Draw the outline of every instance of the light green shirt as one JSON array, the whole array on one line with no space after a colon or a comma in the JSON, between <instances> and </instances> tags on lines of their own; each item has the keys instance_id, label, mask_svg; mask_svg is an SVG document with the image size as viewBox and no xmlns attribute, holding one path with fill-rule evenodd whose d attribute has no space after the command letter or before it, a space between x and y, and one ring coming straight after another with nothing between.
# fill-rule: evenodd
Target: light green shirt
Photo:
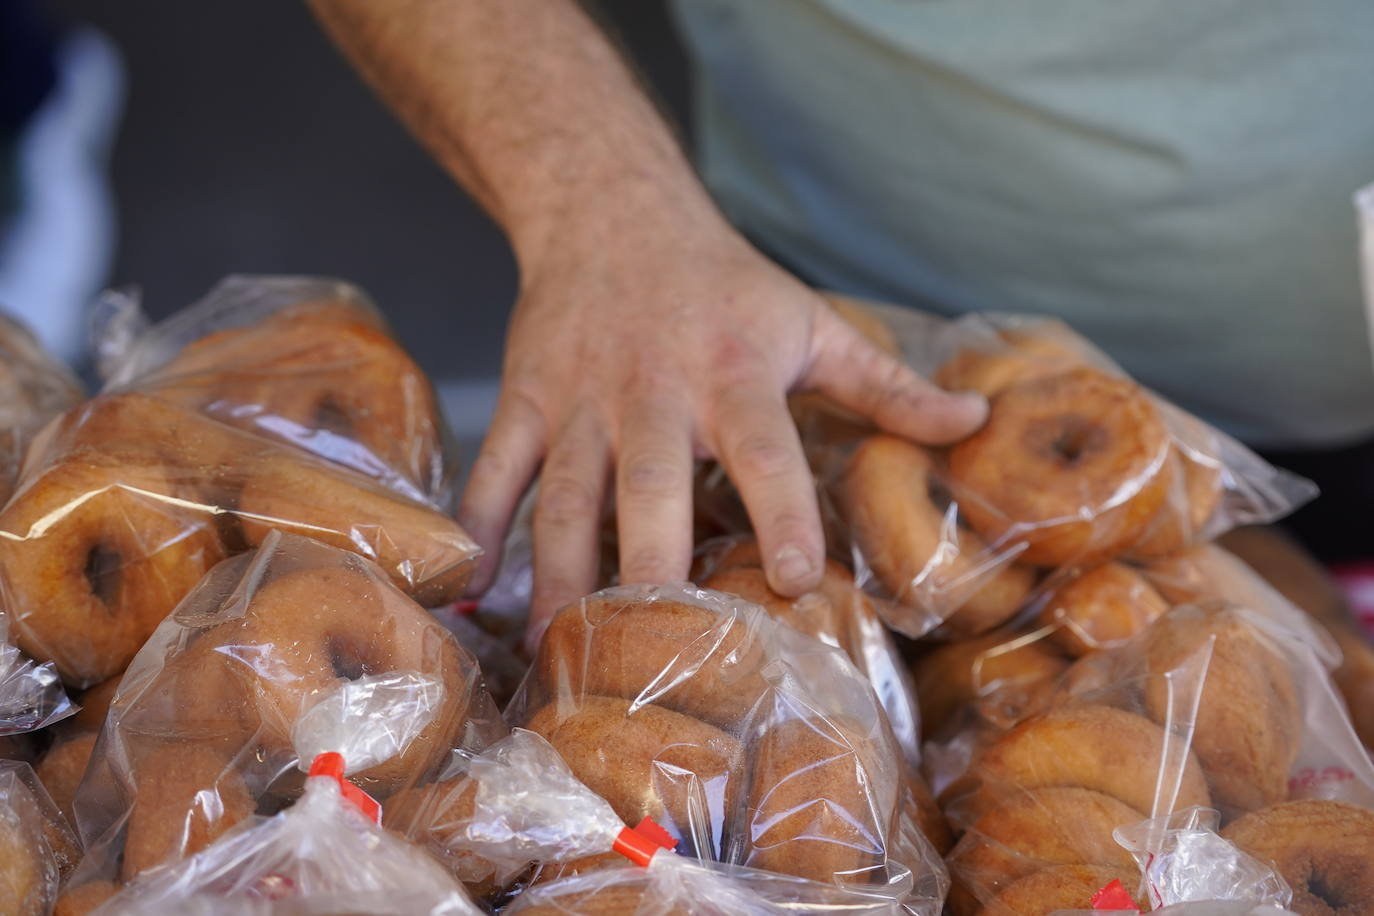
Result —
<instances>
[{"instance_id":1,"label":"light green shirt","mask_svg":"<svg viewBox=\"0 0 1374 916\"><path fill-rule=\"evenodd\" d=\"M1360 287L1352 193L1374 180L1374 0L676 0L676 11L696 69L698 153L703 176L731 217L766 248L824 286L951 313L980 309L1061 315L1154 389L1244 437L1262 444L1336 444L1374 433L1374 370Z\"/></svg>"}]
</instances>

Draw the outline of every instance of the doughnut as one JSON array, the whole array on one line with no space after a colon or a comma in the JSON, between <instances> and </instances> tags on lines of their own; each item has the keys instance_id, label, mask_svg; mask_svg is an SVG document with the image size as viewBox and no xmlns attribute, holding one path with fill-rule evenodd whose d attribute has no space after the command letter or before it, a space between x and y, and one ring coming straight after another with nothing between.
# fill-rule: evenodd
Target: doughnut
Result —
<instances>
[{"instance_id":1,"label":"doughnut","mask_svg":"<svg viewBox=\"0 0 1374 916\"><path fill-rule=\"evenodd\" d=\"M1169 604L1140 573L1120 563L1110 562L1081 573L1053 592L1046 602L1039 619L1041 625L1055 628L1050 638L1070 655L1076 658L1097 650L1121 645L1147 628L1151 622L1169 610Z\"/></svg>"},{"instance_id":2,"label":"doughnut","mask_svg":"<svg viewBox=\"0 0 1374 916\"><path fill-rule=\"evenodd\" d=\"M1010 724L1040 710L1058 678L1069 665L1065 658L1045 640L998 632L942 646L912 662L912 672L920 705L923 734L928 738L940 734L962 709L981 701L999 723Z\"/></svg>"},{"instance_id":3,"label":"doughnut","mask_svg":"<svg viewBox=\"0 0 1374 916\"><path fill-rule=\"evenodd\" d=\"M64 726L75 732L98 731L103 727L116 691L122 679L122 674L111 677L80 692L78 699L79 708L73 716L64 722Z\"/></svg>"},{"instance_id":4,"label":"doughnut","mask_svg":"<svg viewBox=\"0 0 1374 916\"><path fill-rule=\"evenodd\" d=\"M1102 793L1153 817L1192 806L1211 807L1211 798L1204 774L1190 751L1182 762L1183 773L1162 783L1167 794L1156 803L1156 787L1167 747L1165 731L1145 717L1101 704L1060 707L1015 726L976 757L970 773L945 791L946 813L952 815L950 803L958 803L976 819L990 806L999 805L1009 790L1062 786L1081 787ZM970 786L969 775L979 787L975 798L963 799L956 797Z\"/></svg>"},{"instance_id":5,"label":"doughnut","mask_svg":"<svg viewBox=\"0 0 1374 916\"><path fill-rule=\"evenodd\" d=\"M1324 566L1300 545L1275 525L1236 528L1226 533L1217 542L1216 553L1226 552L1220 559L1199 551L1195 553L1195 563L1209 574L1228 557L1231 564L1252 583L1259 579L1333 633L1352 624L1352 617L1345 594ZM1262 610L1262 605L1253 609Z\"/></svg>"},{"instance_id":6,"label":"doughnut","mask_svg":"<svg viewBox=\"0 0 1374 916\"><path fill-rule=\"evenodd\" d=\"M1052 320L1041 320L1029 326L997 329L997 342L985 342L959 350L936 370L931 379L939 386L951 391L976 391L990 398L1013 384L1051 376L1092 364L1093 360L1084 342L1063 323Z\"/></svg>"},{"instance_id":7,"label":"doughnut","mask_svg":"<svg viewBox=\"0 0 1374 916\"><path fill-rule=\"evenodd\" d=\"M954 836L949 824L934 797L927 782L915 766L907 766L905 776L907 795L904 804L909 818L926 838L938 854L945 856L954 845Z\"/></svg>"},{"instance_id":8,"label":"doughnut","mask_svg":"<svg viewBox=\"0 0 1374 916\"><path fill-rule=\"evenodd\" d=\"M785 720L767 729L751 749L752 765L747 805L744 865L823 882L884 883L885 852L897 809L890 782L887 786L871 743L853 726L834 720L807 718Z\"/></svg>"},{"instance_id":9,"label":"doughnut","mask_svg":"<svg viewBox=\"0 0 1374 916\"><path fill-rule=\"evenodd\" d=\"M590 872L626 866L628 860L616 851L588 856L565 862L538 863L528 876L528 886L534 886L548 884L565 878L569 878Z\"/></svg>"},{"instance_id":10,"label":"doughnut","mask_svg":"<svg viewBox=\"0 0 1374 916\"><path fill-rule=\"evenodd\" d=\"M423 496L434 495L444 484L442 420L434 390L424 373L370 313L345 302L306 302L279 311L252 325L215 332L191 343L141 385L160 387L159 395L182 402L221 421L279 441L287 442L378 479L400 476Z\"/></svg>"},{"instance_id":11,"label":"doughnut","mask_svg":"<svg viewBox=\"0 0 1374 916\"><path fill-rule=\"evenodd\" d=\"M0 505L8 502L30 441L49 420L80 401L82 394L81 385L68 369L44 351L32 334L16 321L0 314Z\"/></svg>"},{"instance_id":12,"label":"doughnut","mask_svg":"<svg viewBox=\"0 0 1374 916\"><path fill-rule=\"evenodd\" d=\"M989 419L981 429L948 451L949 480L960 509L975 530L998 549L1023 544L1022 562L1051 566L1092 563L1116 556L1141 539L1172 485L1168 432L1155 405L1143 389L1128 380L1086 368L1012 385L991 399Z\"/></svg>"},{"instance_id":13,"label":"doughnut","mask_svg":"<svg viewBox=\"0 0 1374 916\"><path fill-rule=\"evenodd\" d=\"M960 916L973 913L979 908L972 898L985 899L1019 879L1047 866L1081 864L1111 867L1127 873L1136 866L1132 855L1113 840L1114 829L1145 820L1145 814L1113 798L1092 790L1074 787L1046 787L1013 794L978 819L963 837L947 861L954 881L949 902L950 908Z\"/></svg>"},{"instance_id":14,"label":"doughnut","mask_svg":"<svg viewBox=\"0 0 1374 916\"><path fill-rule=\"evenodd\" d=\"M950 635L972 635L991 629L1009 619L1025 601L1033 582L1033 572L989 551L978 535L953 521L953 513L943 508L930 453L921 447L893 436L879 435L862 440L850 459L840 483L840 501L858 547L884 586L909 612L890 622L909 636L920 636L942 618Z\"/></svg>"},{"instance_id":15,"label":"doughnut","mask_svg":"<svg viewBox=\"0 0 1374 916\"><path fill-rule=\"evenodd\" d=\"M473 820L478 784L463 774L447 780L403 789L388 797L382 813L382 826L422 845L458 877L475 897L489 897L500 891L507 876L499 873L496 865L474 852L455 847L453 840L460 840Z\"/></svg>"},{"instance_id":16,"label":"doughnut","mask_svg":"<svg viewBox=\"0 0 1374 916\"><path fill-rule=\"evenodd\" d=\"M746 769L744 751L737 739L704 722L652 704L631 709L629 701L618 697L582 696L575 705L551 704L536 712L524 727L541 735L553 745L578 779L609 803L621 819L631 826L650 816L680 841L679 852L712 859L723 853L721 826L734 816ZM707 831L715 849L693 849L702 830Z\"/></svg>"},{"instance_id":17,"label":"doughnut","mask_svg":"<svg viewBox=\"0 0 1374 916\"><path fill-rule=\"evenodd\" d=\"M1225 816L1274 804L1287 798L1288 774L1298 754L1303 728L1302 711L1293 677L1285 659L1241 613L1231 608L1182 606L1157 622L1146 635L1143 647L1149 672L1145 687L1146 709L1153 720L1163 725L1191 712L1196 701L1196 723L1191 746L1209 781L1214 803ZM1202 677L1200 700L1193 692L1197 677Z\"/></svg>"},{"instance_id":18,"label":"doughnut","mask_svg":"<svg viewBox=\"0 0 1374 916\"><path fill-rule=\"evenodd\" d=\"M1290 908L1301 916L1366 916L1374 911L1374 881L1369 872L1374 859L1374 812L1339 801L1304 800L1287 802L1247 814L1222 830L1221 835L1245 852L1276 869L1294 892Z\"/></svg>"},{"instance_id":19,"label":"doughnut","mask_svg":"<svg viewBox=\"0 0 1374 916\"><path fill-rule=\"evenodd\" d=\"M654 893L649 881L641 877L642 870L627 883L612 883L602 886L588 885L570 878L572 885L566 888L559 884L547 884L521 895L505 912L522 916L643 916L649 912L654 916L738 916L738 899L729 901L729 909L722 909L703 899L694 899L684 905L670 904ZM645 909L646 895L650 896L649 908Z\"/></svg>"},{"instance_id":20,"label":"doughnut","mask_svg":"<svg viewBox=\"0 0 1374 916\"><path fill-rule=\"evenodd\" d=\"M93 684L122 672L153 630L224 552L211 518L187 508L185 500L196 498L166 470L154 464L112 463L114 456L82 455L53 465L29 481L0 515L0 572L18 645L33 658L52 661L63 679L76 687Z\"/></svg>"},{"instance_id":21,"label":"doughnut","mask_svg":"<svg viewBox=\"0 0 1374 916\"><path fill-rule=\"evenodd\" d=\"M1166 557L1184 550L1202 533L1221 501L1223 487L1219 459L1192 458L1176 444L1171 449L1169 461L1172 466L1169 476L1171 484L1163 505L1142 536L1129 550L1130 558L1147 561Z\"/></svg>"},{"instance_id":22,"label":"doughnut","mask_svg":"<svg viewBox=\"0 0 1374 916\"><path fill-rule=\"evenodd\" d=\"M31 826L24 823L17 811L11 807L0 807L0 904L5 907L4 912L24 916L45 916L59 880L55 864L43 854L42 841L34 835Z\"/></svg>"},{"instance_id":23,"label":"doughnut","mask_svg":"<svg viewBox=\"0 0 1374 916\"><path fill-rule=\"evenodd\" d=\"M1223 602L1267 613L1279 598L1276 592L1254 571L1236 556L1213 544L1203 544L1164 560L1154 562L1145 568L1145 575L1152 585L1172 604Z\"/></svg>"},{"instance_id":24,"label":"doughnut","mask_svg":"<svg viewBox=\"0 0 1374 916\"><path fill-rule=\"evenodd\" d=\"M66 889L58 899L52 916L86 916L122 890L119 885L109 881L95 880L76 887Z\"/></svg>"},{"instance_id":25,"label":"doughnut","mask_svg":"<svg viewBox=\"0 0 1374 916\"><path fill-rule=\"evenodd\" d=\"M1102 888L1114 881L1119 881L1133 897L1139 881L1139 873L1134 869L1075 864L1055 866L1038 871L1016 880L991 899L979 912L979 916L1046 916L1059 910L1092 910L1091 900ZM1136 900L1140 913L1148 908Z\"/></svg>"},{"instance_id":26,"label":"doughnut","mask_svg":"<svg viewBox=\"0 0 1374 916\"><path fill-rule=\"evenodd\" d=\"M1374 747L1374 649L1366 638L1351 627L1342 627L1331 631L1342 654L1342 663L1331 675L1344 700L1357 735L1365 748Z\"/></svg>"},{"instance_id":27,"label":"doughnut","mask_svg":"<svg viewBox=\"0 0 1374 916\"><path fill-rule=\"evenodd\" d=\"M455 521L427 506L403 498L358 475L280 451L263 454L246 469L247 478L238 505L244 535L251 546L259 546L272 530L304 536L366 557L377 563L407 594L425 606L439 606L461 596L480 548Z\"/></svg>"},{"instance_id":28,"label":"doughnut","mask_svg":"<svg viewBox=\"0 0 1374 916\"><path fill-rule=\"evenodd\" d=\"M135 763L135 793L130 810L120 875L126 884L141 872L158 865L195 854L253 813L256 805L236 768L218 751L180 740L148 749Z\"/></svg>"},{"instance_id":29,"label":"doughnut","mask_svg":"<svg viewBox=\"0 0 1374 916\"><path fill-rule=\"evenodd\" d=\"M58 743L49 749L35 769L38 779L63 815L67 818L69 824L77 824L72 805L96 744L97 733L90 732L76 735Z\"/></svg>"},{"instance_id":30,"label":"doughnut","mask_svg":"<svg viewBox=\"0 0 1374 916\"><path fill-rule=\"evenodd\" d=\"M445 686L441 702L432 719L398 755L349 777L366 791L383 797L426 774L446 757L466 717L478 675L474 666L439 622L354 561L357 566L314 566L282 573L259 585L241 621L222 625L206 636L228 656L246 660L235 667L239 678L247 681L262 729L259 739L290 749L292 728L301 714L321 698L356 678L392 672L415 672L439 677ZM252 663L257 646L272 649L271 668Z\"/></svg>"},{"instance_id":31,"label":"doughnut","mask_svg":"<svg viewBox=\"0 0 1374 916\"><path fill-rule=\"evenodd\" d=\"M579 697L591 694L646 701L728 730L738 726L770 688L761 675L765 660L763 642L748 619L673 600L642 600L634 590L610 590L566 606L555 615L539 646L534 667L542 684L555 685L559 694Z\"/></svg>"}]
</instances>

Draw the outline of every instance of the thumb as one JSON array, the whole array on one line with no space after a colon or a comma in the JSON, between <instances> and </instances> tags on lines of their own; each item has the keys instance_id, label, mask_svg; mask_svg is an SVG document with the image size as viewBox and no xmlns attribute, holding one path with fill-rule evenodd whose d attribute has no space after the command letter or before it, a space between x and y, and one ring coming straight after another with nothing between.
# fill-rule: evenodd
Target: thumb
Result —
<instances>
[{"instance_id":1,"label":"thumb","mask_svg":"<svg viewBox=\"0 0 1374 916\"><path fill-rule=\"evenodd\" d=\"M985 397L974 392L948 393L927 380L897 358L880 349L828 307L818 312L813 332L813 343L816 355L802 383L807 387L821 392L840 405L868 419L886 431L920 443L942 445L958 441L976 431L987 419L988 405Z\"/></svg>"}]
</instances>

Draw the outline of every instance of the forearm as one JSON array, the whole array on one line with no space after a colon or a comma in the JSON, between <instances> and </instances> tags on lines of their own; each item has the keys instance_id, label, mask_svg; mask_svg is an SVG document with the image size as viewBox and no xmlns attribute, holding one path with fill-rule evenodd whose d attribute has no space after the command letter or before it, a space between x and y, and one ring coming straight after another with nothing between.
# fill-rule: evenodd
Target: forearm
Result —
<instances>
[{"instance_id":1,"label":"forearm","mask_svg":"<svg viewBox=\"0 0 1374 916\"><path fill-rule=\"evenodd\" d=\"M535 258L551 239L571 231L598 233L603 228L586 222L638 219L641 213L674 212L681 219L716 219L714 211L672 134L611 44L573 0L309 0L313 8L344 51L432 153L505 228L522 263Z\"/></svg>"}]
</instances>

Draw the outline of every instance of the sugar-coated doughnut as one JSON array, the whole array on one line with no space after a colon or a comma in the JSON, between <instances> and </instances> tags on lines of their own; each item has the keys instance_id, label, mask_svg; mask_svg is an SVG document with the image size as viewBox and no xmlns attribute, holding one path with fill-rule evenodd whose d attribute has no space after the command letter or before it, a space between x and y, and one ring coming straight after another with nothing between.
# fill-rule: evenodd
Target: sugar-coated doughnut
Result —
<instances>
[{"instance_id":1,"label":"sugar-coated doughnut","mask_svg":"<svg viewBox=\"0 0 1374 916\"><path fill-rule=\"evenodd\" d=\"M680 851L710 859L721 854L720 826L733 816L742 790L745 762L743 749L736 738L704 722L654 705L632 706L626 699L585 695L575 703L553 703L540 710L523 726L545 738L559 753L577 778L608 802L625 823L636 824L648 815L681 841ZM707 830L719 848L693 851L694 837L693 826Z\"/></svg>"},{"instance_id":2,"label":"sugar-coated doughnut","mask_svg":"<svg viewBox=\"0 0 1374 916\"><path fill-rule=\"evenodd\" d=\"M1161 416L1149 396L1133 382L1092 369L1077 370L1012 385L992 399L988 421L979 431L951 448L948 457L950 484L963 514L983 537L1004 550L1024 542L1024 562L1053 566L1094 563L1118 555L1139 540L1162 505L1171 484L1170 440Z\"/></svg>"},{"instance_id":3,"label":"sugar-coated doughnut","mask_svg":"<svg viewBox=\"0 0 1374 916\"><path fill-rule=\"evenodd\" d=\"M555 615L540 644L534 668L556 696L598 695L637 698L727 729L737 727L769 689L761 674L765 661L762 642L744 620L691 604L670 600L641 601L604 592L564 607ZM673 676L662 677L671 668Z\"/></svg>"},{"instance_id":4,"label":"sugar-coated doughnut","mask_svg":"<svg viewBox=\"0 0 1374 916\"><path fill-rule=\"evenodd\" d=\"M255 803L236 768L218 751L182 741L149 749L135 764L136 787L128 822L120 878L126 882L149 868L195 854L254 812Z\"/></svg>"},{"instance_id":5,"label":"sugar-coated doughnut","mask_svg":"<svg viewBox=\"0 0 1374 916\"><path fill-rule=\"evenodd\" d=\"M35 768L35 772L41 784L70 824L76 825L72 804L96 744L97 732L87 732L72 736L55 744L49 749Z\"/></svg>"},{"instance_id":6,"label":"sugar-coated doughnut","mask_svg":"<svg viewBox=\"0 0 1374 916\"><path fill-rule=\"evenodd\" d=\"M6 914L12 913L16 916L43 916L51 903L51 895L58 879L55 866L42 855L40 841L33 834L31 827L23 823L15 810L0 806L0 906Z\"/></svg>"},{"instance_id":7,"label":"sugar-coated doughnut","mask_svg":"<svg viewBox=\"0 0 1374 916\"><path fill-rule=\"evenodd\" d=\"M975 822L947 859L954 882L949 901L950 908L960 916L977 911L976 899L986 899L1022 877L1049 866L1080 864L1104 866L1129 871L1136 866L1130 853L1113 839L1114 829L1144 820L1147 815L1111 797L1089 789L1060 786L1013 792Z\"/></svg>"},{"instance_id":8,"label":"sugar-coated doughnut","mask_svg":"<svg viewBox=\"0 0 1374 916\"><path fill-rule=\"evenodd\" d=\"M103 904L121 890L119 885L111 881L96 880L63 890L57 901L53 916L85 916Z\"/></svg>"},{"instance_id":9,"label":"sugar-coated doughnut","mask_svg":"<svg viewBox=\"0 0 1374 916\"><path fill-rule=\"evenodd\" d=\"M1044 916L1062 910L1091 910L1093 895L1113 881L1120 881L1127 891L1134 896L1139 877L1137 870L1079 864L1055 866L1034 872L1010 884L979 911L980 916ZM1142 912L1147 908L1137 902L1138 909Z\"/></svg>"},{"instance_id":10,"label":"sugar-coated doughnut","mask_svg":"<svg viewBox=\"0 0 1374 916\"><path fill-rule=\"evenodd\" d=\"M1143 631L1156 619L1169 609L1169 604L1138 571L1119 563L1109 562L1076 575L1049 595L1040 615L1041 625L1057 627L1050 637L1071 656L1080 657L1090 652L1123 644Z\"/></svg>"},{"instance_id":11,"label":"sugar-coated doughnut","mask_svg":"<svg viewBox=\"0 0 1374 916\"><path fill-rule=\"evenodd\" d=\"M238 505L242 529L250 545L259 546L273 529L310 538L372 559L410 596L425 606L438 606L462 594L480 548L456 522L431 507L410 501L357 474L284 452L263 454L246 469L247 477Z\"/></svg>"},{"instance_id":12,"label":"sugar-coated doughnut","mask_svg":"<svg viewBox=\"0 0 1374 916\"><path fill-rule=\"evenodd\" d=\"M930 737L939 734L961 710L975 703L997 724L1010 725L1042 709L1068 663L1062 654L1044 639L996 632L971 639L944 645L916 659L912 664L924 735Z\"/></svg>"},{"instance_id":13,"label":"sugar-coated doughnut","mask_svg":"<svg viewBox=\"0 0 1374 916\"><path fill-rule=\"evenodd\" d=\"M1022 606L1033 583L1033 572L991 553L977 535L955 521L952 511L940 504L933 457L922 447L893 436L881 435L863 439L849 460L840 485L840 501L859 548L885 588L914 612L908 625L898 627L910 635L919 635L931 627L931 617L943 617L946 629L955 636L981 633L1007 620Z\"/></svg>"},{"instance_id":14,"label":"sugar-coated doughnut","mask_svg":"<svg viewBox=\"0 0 1374 916\"><path fill-rule=\"evenodd\" d=\"M1165 759L1168 746L1164 730L1143 716L1099 704L1060 707L1016 725L975 759L971 774L982 784L970 808L976 817L1005 798L1008 791L1057 786L1075 786L1098 791L1152 816L1192 806L1210 807L1211 798L1203 772L1190 751L1181 760ZM1158 779L1160 769L1182 767L1182 773L1163 782ZM1157 786L1163 786L1165 795L1156 800ZM946 791L947 797L957 790L953 787ZM962 789L967 783L955 782Z\"/></svg>"},{"instance_id":15,"label":"sugar-coated doughnut","mask_svg":"<svg viewBox=\"0 0 1374 916\"><path fill-rule=\"evenodd\" d=\"M441 485L443 473L441 421L436 396L425 374L370 313L344 302L304 302L277 312L252 325L215 332L191 343L142 384L159 387L161 396L173 398L231 425L295 445L380 479L396 472L426 495Z\"/></svg>"},{"instance_id":16,"label":"sugar-coated doughnut","mask_svg":"<svg viewBox=\"0 0 1374 916\"><path fill-rule=\"evenodd\" d=\"M34 658L53 661L65 681L78 686L96 683L122 671L157 625L224 552L211 516L187 508L187 501L197 498L169 470L156 464L137 464L91 454L70 457L32 477L0 515L0 572L17 643Z\"/></svg>"},{"instance_id":17,"label":"sugar-coated doughnut","mask_svg":"<svg viewBox=\"0 0 1374 916\"><path fill-rule=\"evenodd\" d=\"M1182 606L1155 624L1146 636L1144 647L1149 673L1145 691L1146 706L1153 720L1165 725L1191 713L1196 702L1196 724L1191 746L1208 778L1214 802L1225 816L1270 805L1286 799L1289 771L1298 754L1302 731L1302 713L1292 673L1285 659L1241 612L1231 608ZM1200 699L1192 692L1200 687Z\"/></svg>"},{"instance_id":18,"label":"sugar-coated doughnut","mask_svg":"<svg viewBox=\"0 0 1374 916\"><path fill-rule=\"evenodd\" d=\"M1303 800L1284 803L1248 814L1224 828L1221 835L1252 856L1275 868L1293 891L1291 909L1302 916L1366 916L1374 912L1374 882L1369 869L1374 860L1374 812L1347 803L1324 800Z\"/></svg>"},{"instance_id":19,"label":"sugar-coated doughnut","mask_svg":"<svg viewBox=\"0 0 1374 916\"><path fill-rule=\"evenodd\" d=\"M447 755L465 718L478 675L456 642L439 621L358 566L318 566L284 572L259 585L242 619L214 629L201 638L221 647L220 654L251 659L237 668L240 677L251 681L247 691L254 701L261 728L259 739L290 746L292 728L302 712L329 693L359 677L406 671L439 677L444 690L431 719L399 754L349 777L367 791L383 796L423 776ZM250 664L255 652L270 650L273 662L270 666Z\"/></svg>"},{"instance_id":20,"label":"sugar-coated doughnut","mask_svg":"<svg viewBox=\"0 0 1374 916\"><path fill-rule=\"evenodd\" d=\"M1176 445L1172 448L1170 459L1173 469L1169 476L1170 486L1163 504L1143 535L1128 551L1132 558L1145 561L1166 557L1185 549L1202 533L1220 503L1223 491L1220 461L1191 457Z\"/></svg>"},{"instance_id":21,"label":"sugar-coated doughnut","mask_svg":"<svg viewBox=\"0 0 1374 916\"><path fill-rule=\"evenodd\" d=\"M840 721L817 718L783 720L767 729L751 749L752 769L748 799L745 865L824 882L882 883L881 868L896 812L891 799L882 797L883 781L868 739Z\"/></svg>"}]
</instances>

